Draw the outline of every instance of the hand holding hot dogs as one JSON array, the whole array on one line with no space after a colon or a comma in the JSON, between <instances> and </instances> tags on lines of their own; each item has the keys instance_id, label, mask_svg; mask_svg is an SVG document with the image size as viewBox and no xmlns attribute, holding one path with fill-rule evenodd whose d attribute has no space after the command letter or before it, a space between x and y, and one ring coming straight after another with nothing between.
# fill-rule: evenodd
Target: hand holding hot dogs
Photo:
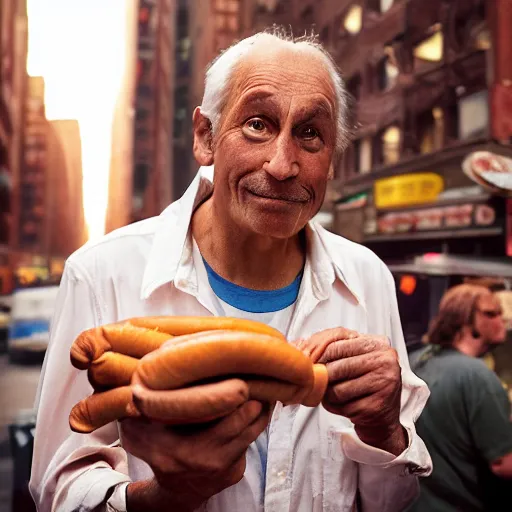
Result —
<instances>
[{"instance_id":1,"label":"hand holding hot dogs","mask_svg":"<svg viewBox=\"0 0 512 512\"><path fill-rule=\"evenodd\" d=\"M249 446L261 433L266 427L270 418L270 409L255 401L248 401L232 413L212 424L185 428L165 426L143 420L125 420L121 422L122 440L125 449L148 464L154 471L157 488L155 493L154 484L150 498L139 483L129 485L127 493L128 510L159 510L170 509L168 504L173 503L172 510L186 512L194 510L210 497L235 484L242 479L245 469L245 454Z\"/></svg>"},{"instance_id":2,"label":"hand holding hot dogs","mask_svg":"<svg viewBox=\"0 0 512 512\"><path fill-rule=\"evenodd\" d=\"M322 331L299 343L299 348L312 355L313 361L326 364L329 378L329 384L322 403L325 408L332 413L344 416L351 420L360 439L367 444L380 448L397 455L406 448L406 433L399 420L401 391L401 371L396 351L391 347L388 339L380 336L364 335L342 328L336 328Z\"/></svg>"}]
</instances>

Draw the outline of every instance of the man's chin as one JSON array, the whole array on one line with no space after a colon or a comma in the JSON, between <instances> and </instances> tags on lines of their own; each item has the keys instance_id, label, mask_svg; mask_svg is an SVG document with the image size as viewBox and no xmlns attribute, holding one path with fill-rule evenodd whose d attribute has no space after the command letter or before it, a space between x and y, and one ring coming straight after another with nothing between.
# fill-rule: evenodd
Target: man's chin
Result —
<instances>
[{"instance_id":1,"label":"man's chin","mask_svg":"<svg viewBox=\"0 0 512 512\"><path fill-rule=\"evenodd\" d=\"M263 219L251 223L251 228L253 232L263 236L267 236L278 239L288 239L296 235L304 226L300 225L292 225L287 222L283 222L276 219Z\"/></svg>"}]
</instances>

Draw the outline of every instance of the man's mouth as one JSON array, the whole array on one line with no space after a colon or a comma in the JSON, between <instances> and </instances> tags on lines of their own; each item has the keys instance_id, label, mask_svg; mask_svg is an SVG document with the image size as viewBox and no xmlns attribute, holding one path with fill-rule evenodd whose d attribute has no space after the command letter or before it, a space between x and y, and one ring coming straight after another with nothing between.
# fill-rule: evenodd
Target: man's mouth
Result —
<instances>
[{"instance_id":1,"label":"man's mouth","mask_svg":"<svg viewBox=\"0 0 512 512\"><path fill-rule=\"evenodd\" d=\"M263 193L254 191L255 190L246 189L250 194L260 198L264 199L294 203L303 203L307 202L308 198L289 195L279 194L268 192Z\"/></svg>"}]
</instances>

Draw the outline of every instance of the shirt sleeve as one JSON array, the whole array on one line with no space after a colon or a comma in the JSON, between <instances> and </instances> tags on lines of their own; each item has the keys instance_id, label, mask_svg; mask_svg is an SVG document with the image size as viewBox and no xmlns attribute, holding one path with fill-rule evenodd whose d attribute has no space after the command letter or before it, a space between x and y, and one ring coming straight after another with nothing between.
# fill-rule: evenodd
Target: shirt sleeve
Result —
<instances>
[{"instance_id":1,"label":"shirt sleeve","mask_svg":"<svg viewBox=\"0 0 512 512\"><path fill-rule=\"evenodd\" d=\"M408 433L408 447L398 456L363 443L354 432L343 434L342 439L344 452L351 459L359 463L359 490L360 502L363 512L396 512L405 509L419 494L418 476L428 476L432 470L432 462L426 446L416 432L415 422L420 415L430 394L427 385L411 371L404 340L399 314L394 280L388 269L383 266L383 277L381 281L381 293L378 297L384 307L384 332L375 332L390 337L392 346L397 350L402 372L402 387L400 421Z\"/></svg>"},{"instance_id":2,"label":"shirt sleeve","mask_svg":"<svg viewBox=\"0 0 512 512\"><path fill-rule=\"evenodd\" d=\"M491 371L480 361L475 361L475 366L472 372L464 372L463 376L464 380L461 390L467 405L468 423L474 443L487 462L490 464L500 458L512 452L512 429L510 403L507 394L496 375Z\"/></svg>"},{"instance_id":3,"label":"shirt sleeve","mask_svg":"<svg viewBox=\"0 0 512 512\"><path fill-rule=\"evenodd\" d=\"M119 435L115 424L108 425L91 434L79 434L71 432L68 421L69 413L74 404L90 394L93 390L88 382L86 372L76 370L70 363L70 346L81 331L101 324L100 307L86 272L68 261L61 282L51 327L50 340L43 366L36 398L37 415L31 478L29 486L33 498L39 510L65 512L77 510L125 510L124 498L120 499L116 486L124 482L129 482L126 452L119 446ZM109 497L117 501L117 508L108 508Z\"/></svg>"}]
</instances>

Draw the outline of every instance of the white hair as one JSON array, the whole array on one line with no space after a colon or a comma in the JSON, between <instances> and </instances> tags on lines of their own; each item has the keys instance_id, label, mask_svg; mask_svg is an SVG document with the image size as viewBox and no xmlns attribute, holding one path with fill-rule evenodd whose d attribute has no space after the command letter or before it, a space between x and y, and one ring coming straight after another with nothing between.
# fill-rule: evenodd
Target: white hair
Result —
<instances>
[{"instance_id":1,"label":"white hair","mask_svg":"<svg viewBox=\"0 0 512 512\"><path fill-rule=\"evenodd\" d=\"M346 89L345 84L337 67L331 56L317 40L315 36L305 36L297 38L287 34L285 30L275 27L270 31L264 31L237 42L222 53L211 63L206 73L204 94L200 111L210 121L212 128L212 135L214 136L219 126L222 113L228 98L230 80L236 68L246 56L260 45L272 42L279 42L287 44L295 48L313 52L323 59L327 70L331 78L336 94L336 139L335 156L339 156L350 142L352 128L350 119L350 96Z\"/></svg>"}]
</instances>

